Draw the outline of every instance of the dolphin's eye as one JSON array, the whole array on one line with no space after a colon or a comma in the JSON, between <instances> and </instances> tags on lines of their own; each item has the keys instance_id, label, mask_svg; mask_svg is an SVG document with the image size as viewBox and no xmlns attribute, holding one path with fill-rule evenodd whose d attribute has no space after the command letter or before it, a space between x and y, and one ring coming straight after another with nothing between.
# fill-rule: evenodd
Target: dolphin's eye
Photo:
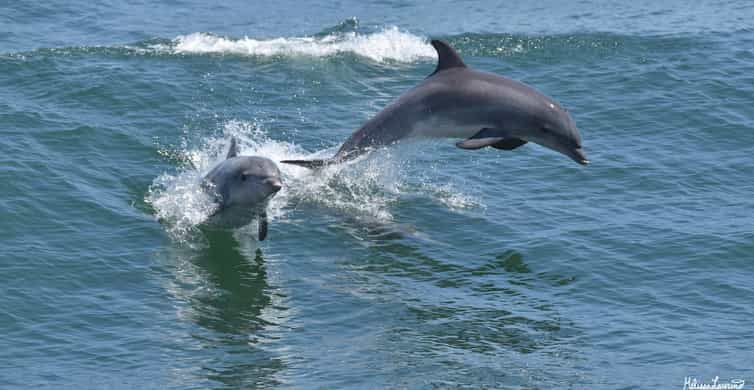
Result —
<instances>
[{"instance_id":1,"label":"dolphin's eye","mask_svg":"<svg viewBox=\"0 0 754 390\"><path fill-rule=\"evenodd\" d=\"M244 174L241 174L241 181L246 181L248 176Z\"/></svg>"},{"instance_id":2,"label":"dolphin's eye","mask_svg":"<svg viewBox=\"0 0 754 390\"><path fill-rule=\"evenodd\" d=\"M550 129L547 127L543 127L542 126L541 131L546 134L550 133Z\"/></svg>"}]
</instances>

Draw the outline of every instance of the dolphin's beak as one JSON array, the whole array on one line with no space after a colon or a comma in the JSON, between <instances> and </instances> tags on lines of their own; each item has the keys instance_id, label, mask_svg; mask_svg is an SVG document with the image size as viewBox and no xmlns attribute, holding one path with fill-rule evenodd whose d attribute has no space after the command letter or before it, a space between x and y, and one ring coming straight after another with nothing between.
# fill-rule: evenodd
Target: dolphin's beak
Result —
<instances>
[{"instance_id":1,"label":"dolphin's beak","mask_svg":"<svg viewBox=\"0 0 754 390\"><path fill-rule=\"evenodd\" d=\"M269 178L264 180L264 183L270 186L275 193L279 191L282 187L282 185L281 181L277 178Z\"/></svg>"},{"instance_id":2,"label":"dolphin's beak","mask_svg":"<svg viewBox=\"0 0 754 390\"><path fill-rule=\"evenodd\" d=\"M575 148L570 151L569 155L573 160L582 165L588 165L590 162L585 154L581 148Z\"/></svg>"}]
</instances>

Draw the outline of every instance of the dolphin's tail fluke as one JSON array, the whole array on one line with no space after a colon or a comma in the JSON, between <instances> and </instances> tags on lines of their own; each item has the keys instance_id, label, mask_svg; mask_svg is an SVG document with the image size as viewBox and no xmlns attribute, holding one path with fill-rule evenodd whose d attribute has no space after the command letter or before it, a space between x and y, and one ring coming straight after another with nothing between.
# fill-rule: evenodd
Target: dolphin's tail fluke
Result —
<instances>
[{"instance_id":1,"label":"dolphin's tail fluke","mask_svg":"<svg viewBox=\"0 0 754 390\"><path fill-rule=\"evenodd\" d=\"M336 163L338 161L334 159L315 159L313 160L282 160L281 163L290 164L305 167L311 169L316 169L325 167Z\"/></svg>"}]
</instances>

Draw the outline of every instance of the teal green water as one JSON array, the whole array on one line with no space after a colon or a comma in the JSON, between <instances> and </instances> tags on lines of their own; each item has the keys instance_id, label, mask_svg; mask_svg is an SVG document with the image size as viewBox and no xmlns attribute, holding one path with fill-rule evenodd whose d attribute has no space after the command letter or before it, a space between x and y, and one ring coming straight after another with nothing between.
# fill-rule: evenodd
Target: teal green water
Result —
<instances>
[{"instance_id":1,"label":"teal green water","mask_svg":"<svg viewBox=\"0 0 754 390\"><path fill-rule=\"evenodd\" d=\"M747 2L600 2L484 3L379 1L367 3L249 5L238 1L219 6L185 0L160 4L107 2L19 2L0 6L0 271L0 387L61 389L352 388L593 388L604 389L683 388L685 378L754 381L754 217L754 28L754 8ZM473 67L524 81L558 100L574 115L592 164L586 168L534 144L512 151L459 151L450 140L406 143L346 166L317 174L282 164L285 186L271 204L269 240L257 244L254 225L235 231L206 231L200 227L205 214L197 184L232 135L239 139L243 154L263 155L276 160L328 155L362 123L434 70L435 57L428 38L446 38Z\"/></svg>"}]
</instances>

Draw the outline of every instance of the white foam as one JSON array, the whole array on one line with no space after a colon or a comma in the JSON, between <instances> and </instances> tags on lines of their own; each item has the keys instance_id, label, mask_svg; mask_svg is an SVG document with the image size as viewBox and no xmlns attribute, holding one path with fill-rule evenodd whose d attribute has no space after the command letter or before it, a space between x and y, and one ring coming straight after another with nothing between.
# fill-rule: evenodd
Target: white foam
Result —
<instances>
[{"instance_id":1,"label":"white foam","mask_svg":"<svg viewBox=\"0 0 754 390\"><path fill-rule=\"evenodd\" d=\"M363 34L353 32L330 34L320 37L296 37L261 40L245 37L241 39L234 39L217 36L201 32L178 36L173 42L173 52L178 53L210 53L258 56L301 56L324 57L344 53L352 53L378 62L393 61L408 63L436 58L436 53L424 37L401 31L396 27L389 27L375 33Z\"/></svg>"}]
</instances>

